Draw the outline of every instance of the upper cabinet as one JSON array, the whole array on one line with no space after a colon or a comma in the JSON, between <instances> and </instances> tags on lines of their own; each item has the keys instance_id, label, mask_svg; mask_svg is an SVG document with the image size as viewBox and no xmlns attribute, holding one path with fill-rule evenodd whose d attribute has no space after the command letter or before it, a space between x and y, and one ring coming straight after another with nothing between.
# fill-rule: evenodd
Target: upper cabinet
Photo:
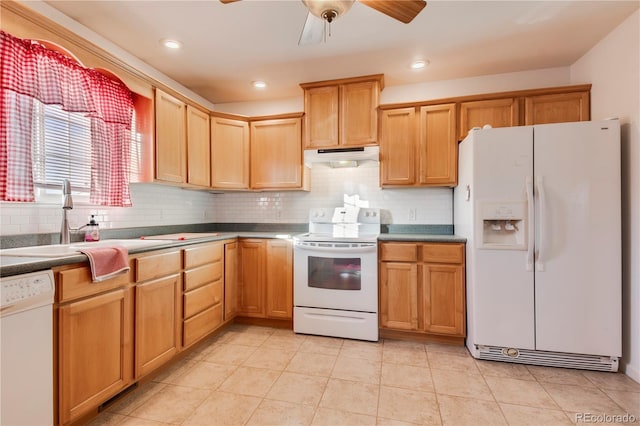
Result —
<instances>
[{"instance_id":1,"label":"upper cabinet","mask_svg":"<svg viewBox=\"0 0 640 426\"><path fill-rule=\"evenodd\" d=\"M372 145L378 144L378 134L377 109L379 105L380 92L384 86L383 74L369 76L301 84L304 91L304 106L305 110L304 123L305 132L304 137L304 148L311 149L349 147Z\"/></svg>"},{"instance_id":2,"label":"upper cabinet","mask_svg":"<svg viewBox=\"0 0 640 426\"><path fill-rule=\"evenodd\" d=\"M293 118L269 119L250 122L250 185L252 189L300 189L303 185L303 163L301 142L302 126L302 121L300 117Z\"/></svg>"},{"instance_id":3,"label":"upper cabinet","mask_svg":"<svg viewBox=\"0 0 640 426\"><path fill-rule=\"evenodd\" d=\"M455 135L455 103L447 104L385 109L381 113L381 153L380 182L382 186L455 186L457 182L457 143Z\"/></svg>"},{"instance_id":4,"label":"upper cabinet","mask_svg":"<svg viewBox=\"0 0 640 426\"><path fill-rule=\"evenodd\" d=\"M224 114L214 114L211 118L211 186L216 189L241 190L286 190L305 189L309 179L305 179L302 154L302 113L296 113L276 116L249 118Z\"/></svg>"},{"instance_id":5,"label":"upper cabinet","mask_svg":"<svg viewBox=\"0 0 640 426\"><path fill-rule=\"evenodd\" d=\"M249 153L250 135L248 121L234 118L219 117L214 115L211 119L211 187L221 189L249 189Z\"/></svg>"},{"instance_id":6,"label":"upper cabinet","mask_svg":"<svg viewBox=\"0 0 640 426\"><path fill-rule=\"evenodd\" d=\"M488 94L462 98L457 100L459 107L459 120L458 139L462 141L467 135L469 130L475 127L482 127L487 124L493 127L500 127L582 121L590 120L590 85L571 86Z\"/></svg>"},{"instance_id":7,"label":"upper cabinet","mask_svg":"<svg viewBox=\"0 0 640 426\"><path fill-rule=\"evenodd\" d=\"M187 104L187 183L205 187L210 187L210 135L209 114Z\"/></svg>"},{"instance_id":8,"label":"upper cabinet","mask_svg":"<svg viewBox=\"0 0 640 426\"><path fill-rule=\"evenodd\" d=\"M209 114L189 104L156 88L155 93L155 119L156 165L155 178L160 181L204 187L210 187L210 141Z\"/></svg>"},{"instance_id":9,"label":"upper cabinet","mask_svg":"<svg viewBox=\"0 0 640 426\"><path fill-rule=\"evenodd\" d=\"M155 135L156 149L156 165L155 176L157 180L176 183L186 183L186 104L180 100L156 88L155 95L155 116L156 130Z\"/></svg>"},{"instance_id":10,"label":"upper cabinet","mask_svg":"<svg viewBox=\"0 0 640 426\"><path fill-rule=\"evenodd\" d=\"M579 92L562 93L542 95L527 96L525 99L525 125L565 122L582 121L588 121L590 118L590 97L588 91L577 91Z\"/></svg>"},{"instance_id":11,"label":"upper cabinet","mask_svg":"<svg viewBox=\"0 0 640 426\"><path fill-rule=\"evenodd\" d=\"M505 98L501 99L481 100L476 101L462 102L459 104L460 130L459 128L460 139L464 139L470 130L475 127L482 127L487 124L493 127L509 127L519 125L519 102L517 98Z\"/></svg>"}]
</instances>

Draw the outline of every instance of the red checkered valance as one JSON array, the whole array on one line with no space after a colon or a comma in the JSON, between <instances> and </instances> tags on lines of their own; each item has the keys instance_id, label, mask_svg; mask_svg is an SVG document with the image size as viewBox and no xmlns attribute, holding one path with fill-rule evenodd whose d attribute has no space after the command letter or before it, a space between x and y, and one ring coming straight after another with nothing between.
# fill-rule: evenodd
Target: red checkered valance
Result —
<instances>
[{"instance_id":1,"label":"red checkered valance","mask_svg":"<svg viewBox=\"0 0 640 426\"><path fill-rule=\"evenodd\" d=\"M96 204L114 206L131 206L128 188L129 155L128 151L133 109L132 94L122 82L111 79L95 70L83 67L71 59L32 40L20 39L0 30L0 50L2 61L0 69L0 88L2 92L2 117L0 121L0 199L8 201L33 201L33 179L31 174L32 98L46 104L58 104L66 111L83 113L92 119L92 170L91 201Z\"/></svg>"}]
</instances>

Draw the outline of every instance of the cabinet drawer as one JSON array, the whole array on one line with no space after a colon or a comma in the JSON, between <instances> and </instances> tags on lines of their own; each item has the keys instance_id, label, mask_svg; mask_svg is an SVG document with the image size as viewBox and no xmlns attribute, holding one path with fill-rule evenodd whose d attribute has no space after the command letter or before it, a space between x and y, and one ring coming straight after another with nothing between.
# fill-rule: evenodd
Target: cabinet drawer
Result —
<instances>
[{"instance_id":1,"label":"cabinet drawer","mask_svg":"<svg viewBox=\"0 0 640 426\"><path fill-rule=\"evenodd\" d=\"M59 271L57 274L56 281L57 282L56 295L56 301L62 302L96 294L109 290L124 286L130 282L131 273L125 273L101 282L93 283L91 273L89 266Z\"/></svg>"},{"instance_id":2,"label":"cabinet drawer","mask_svg":"<svg viewBox=\"0 0 640 426\"><path fill-rule=\"evenodd\" d=\"M135 269L136 282L144 281L168 275L179 271L181 267L181 260L180 251L173 251L140 257L135 259L136 268Z\"/></svg>"},{"instance_id":3,"label":"cabinet drawer","mask_svg":"<svg viewBox=\"0 0 640 426\"><path fill-rule=\"evenodd\" d=\"M464 253L464 244L451 243L447 244L433 243L435 244L426 244L422 245L422 261L432 263L450 263L459 264L463 263Z\"/></svg>"},{"instance_id":4,"label":"cabinet drawer","mask_svg":"<svg viewBox=\"0 0 640 426\"><path fill-rule=\"evenodd\" d=\"M189 318L202 311L217 304L221 303L223 295L223 280L218 280L184 294L184 319Z\"/></svg>"},{"instance_id":5,"label":"cabinet drawer","mask_svg":"<svg viewBox=\"0 0 640 426\"><path fill-rule=\"evenodd\" d=\"M184 290L187 291L198 287L206 283L220 279L222 277L223 269L223 263L219 261L214 263L209 264L184 272Z\"/></svg>"},{"instance_id":6,"label":"cabinet drawer","mask_svg":"<svg viewBox=\"0 0 640 426\"><path fill-rule=\"evenodd\" d=\"M212 262L217 261L221 261L223 257L223 243L210 243L184 249L184 268L186 269Z\"/></svg>"},{"instance_id":7,"label":"cabinet drawer","mask_svg":"<svg viewBox=\"0 0 640 426\"><path fill-rule=\"evenodd\" d=\"M218 304L204 311L189 319L184 321L183 328L183 346L188 346L196 342L201 338L218 327L222 322L222 304Z\"/></svg>"},{"instance_id":8,"label":"cabinet drawer","mask_svg":"<svg viewBox=\"0 0 640 426\"><path fill-rule=\"evenodd\" d=\"M417 261L417 245L412 243L382 243L380 247L380 260L385 261Z\"/></svg>"}]
</instances>

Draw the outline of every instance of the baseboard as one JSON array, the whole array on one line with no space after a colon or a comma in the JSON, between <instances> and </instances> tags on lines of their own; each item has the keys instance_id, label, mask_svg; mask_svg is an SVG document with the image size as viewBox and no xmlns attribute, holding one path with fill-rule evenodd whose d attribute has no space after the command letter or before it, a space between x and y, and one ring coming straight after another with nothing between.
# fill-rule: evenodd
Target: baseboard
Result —
<instances>
[{"instance_id":1,"label":"baseboard","mask_svg":"<svg viewBox=\"0 0 640 426\"><path fill-rule=\"evenodd\" d=\"M387 339L404 340L425 343L438 343L455 345L460 346L464 346L464 337L459 337L439 335L407 331L395 330L380 328L379 331L379 335L380 339Z\"/></svg>"},{"instance_id":2,"label":"baseboard","mask_svg":"<svg viewBox=\"0 0 640 426\"><path fill-rule=\"evenodd\" d=\"M234 323L241 324L253 325L270 327L288 329L293 329L293 321L285 319L274 319L260 318L250 317L236 316L234 319Z\"/></svg>"},{"instance_id":3,"label":"baseboard","mask_svg":"<svg viewBox=\"0 0 640 426\"><path fill-rule=\"evenodd\" d=\"M627 363L623 363L625 364L621 364L621 369L624 373L626 375L636 382L640 383L640 370L631 365Z\"/></svg>"}]
</instances>

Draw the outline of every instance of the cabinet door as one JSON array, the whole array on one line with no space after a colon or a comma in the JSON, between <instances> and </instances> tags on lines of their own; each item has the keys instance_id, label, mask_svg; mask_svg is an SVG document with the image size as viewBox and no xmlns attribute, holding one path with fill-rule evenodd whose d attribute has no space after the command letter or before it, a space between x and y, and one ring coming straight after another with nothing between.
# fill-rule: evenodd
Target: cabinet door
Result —
<instances>
[{"instance_id":1,"label":"cabinet door","mask_svg":"<svg viewBox=\"0 0 640 426\"><path fill-rule=\"evenodd\" d=\"M265 301L265 245L263 240L254 240L250 239L240 241L239 246L238 290L238 315L264 318L266 314Z\"/></svg>"},{"instance_id":2,"label":"cabinet door","mask_svg":"<svg viewBox=\"0 0 640 426\"><path fill-rule=\"evenodd\" d=\"M250 165L251 169L250 178L252 189L302 188L302 169L301 118L292 118L290 119L280 119L251 122Z\"/></svg>"},{"instance_id":3,"label":"cabinet door","mask_svg":"<svg viewBox=\"0 0 640 426\"><path fill-rule=\"evenodd\" d=\"M458 145L455 135L455 103L441 105L423 106L420 110L420 134L418 148L419 170L419 185L440 185L455 186L457 182L457 151Z\"/></svg>"},{"instance_id":4,"label":"cabinet door","mask_svg":"<svg viewBox=\"0 0 640 426\"><path fill-rule=\"evenodd\" d=\"M136 285L136 316L135 320L136 328L136 378L140 378L165 363L175 355L178 350L181 319L179 307L181 281L179 274Z\"/></svg>"},{"instance_id":5,"label":"cabinet door","mask_svg":"<svg viewBox=\"0 0 640 426\"><path fill-rule=\"evenodd\" d=\"M464 268L460 265L425 263L422 268L422 298L423 320L422 328L428 332L458 336L465 336L465 308L464 285Z\"/></svg>"},{"instance_id":6,"label":"cabinet door","mask_svg":"<svg viewBox=\"0 0 640 426\"><path fill-rule=\"evenodd\" d=\"M112 291L96 296L62 305L58 310L58 352L57 356L58 370L58 412L60 424L66 424L84 415L129 385L133 379L133 325L131 287Z\"/></svg>"},{"instance_id":7,"label":"cabinet door","mask_svg":"<svg viewBox=\"0 0 640 426\"><path fill-rule=\"evenodd\" d=\"M209 115L187 104L187 183L205 187L210 187L210 177L211 173L210 160L210 134Z\"/></svg>"},{"instance_id":8,"label":"cabinet door","mask_svg":"<svg viewBox=\"0 0 640 426\"><path fill-rule=\"evenodd\" d=\"M211 117L211 186L215 188L228 189L249 189L249 126L247 122L238 120L216 117Z\"/></svg>"},{"instance_id":9,"label":"cabinet door","mask_svg":"<svg viewBox=\"0 0 640 426\"><path fill-rule=\"evenodd\" d=\"M268 240L266 244L266 310L267 317L285 319L292 319L293 301L293 255L291 241L276 239L274 240Z\"/></svg>"},{"instance_id":10,"label":"cabinet door","mask_svg":"<svg viewBox=\"0 0 640 426\"><path fill-rule=\"evenodd\" d=\"M381 185L413 185L415 181L416 149L416 130L415 107L381 111L381 139L380 148L381 156L380 161Z\"/></svg>"},{"instance_id":11,"label":"cabinet door","mask_svg":"<svg viewBox=\"0 0 640 426\"><path fill-rule=\"evenodd\" d=\"M418 296L417 292L418 284L417 264L405 262L380 262L380 327L404 330L418 330Z\"/></svg>"},{"instance_id":12,"label":"cabinet door","mask_svg":"<svg viewBox=\"0 0 640 426\"><path fill-rule=\"evenodd\" d=\"M379 104L379 97L380 87L378 81L369 81L365 82L340 85L340 101L339 144L345 146L359 146L377 144L378 140L377 108Z\"/></svg>"},{"instance_id":13,"label":"cabinet door","mask_svg":"<svg viewBox=\"0 0 640 426\"><path fill-rule=\"evenodd\" d=\"M157 89L155 95L155 122L156 130L155 137L156 147L155 151L156 159L156 179L164 181L182 183L186 182L186 105L181 101Z\"/></svg>"},{"instance_id":14,"label":"cabinet door","mask_svg":"<svg viewBox=\"0 0 640 426\"><path fill-rule=\"evenodd\" d=\"M504 98L491 100L466 102L460 103L460 127L458 137L459 141L463 139L467 136L469 130L474 127L482 127L487 124L493 127L509 127L519 125L519 103L517 98Z\"/></svg>"},{"instance_id":15,"label":"cabinet door","mask_svg":"<svg viewBox=\"0 0 640 426\"><path fill-rule=\"evenodd\" d=\"M315 149L329 147L338 147L338 118L339 96L339 87L336 85L305 89L304 95L305 127L304 147L310 149Z\"/></svg>"},{"instance_id":16,"label":"cabinet door","mask_svg":"<svg viewBox=\"0 0 640 426\"><path fill-rule=\"evenodd\" d=\"M525 124L528 125L565 122L586 121L590 120L590 97L589 92L575 92L569 93L529 96L525 98Z\"/></svg>"},{"instance_id":17,"label":"cabinet door","mask_svg":"<svg viewBox=\"0 0 640 426\"><path fill-rule=\"evenodd\" d=\"M238 243L236 242L225 244L224 265L224 320L226 321L236 316L237 312L237 301L238 297L237 292L237 276L238 272L237 268L238 262Z\"/></svg>"}]
</instances>

